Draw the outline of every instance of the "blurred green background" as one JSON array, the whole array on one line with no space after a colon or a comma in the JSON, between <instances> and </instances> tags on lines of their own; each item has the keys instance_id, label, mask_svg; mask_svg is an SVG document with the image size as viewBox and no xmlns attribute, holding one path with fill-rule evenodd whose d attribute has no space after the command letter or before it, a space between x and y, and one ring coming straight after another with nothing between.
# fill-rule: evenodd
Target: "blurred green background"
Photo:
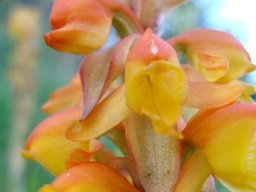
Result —
<instances>
[{"instance_id":1,"label":"blurred green background","mask_svg":"<svg viewBox=\"0 0 256 192\"><path fill-rule=\"evenodd\" d=\"M0 137L0 190L4 192L34 192L41 186L52 181L53 177L34 162L24 160L19 153L24 147L25 140L31 131L45 116L40 110L41 105L47 100L49 94L57 88L66 84L77 71L81 57L57 52L47 47L43 40L43 34L50 30L48 20L52 4L52 0L40 0L36 1L28 0L0 0L0 74L0 128L1 132ZM177 10L170 16L166 16L161 26L161 36L165 38L175 35L190 28L199 26L206 27L212 27L229 31L244 42L250 42L247 37L248 33L247 26L242 22L236 23L229 22L216 24L216 19L223 19L220 15L223 1L201 1L197 0L183 6ZM255 82L254 75L250 75L251 81ZM223 188L219 191L225 191Z\"/></svg>"}]
</instances>

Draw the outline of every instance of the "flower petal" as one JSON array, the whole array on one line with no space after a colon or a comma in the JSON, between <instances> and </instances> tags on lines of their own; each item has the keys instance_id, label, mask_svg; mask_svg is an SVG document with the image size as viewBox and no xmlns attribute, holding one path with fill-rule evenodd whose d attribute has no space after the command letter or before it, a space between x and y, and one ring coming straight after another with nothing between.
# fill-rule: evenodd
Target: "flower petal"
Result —
<instances>
[{"instance_id":1,"label":"flower petal","mask_svg":"<svg viewBox=\"0 0 256 192\"><path fill-rule=\"evenodd\" d=\"M72 109L67 111L58 113L54 115L49 117L38 125L30 135L26 143L26 151L22 153L24 153L25 157L33 158L34 160L38 162L50 172L55 175L58 175L63 172L66 168L66 161L69 160L71 152L77 149L88 152L90 151L90 142L75 142L68 140L65 136L65 131L74 121L78 120L80 115L82 111L79 109Z\"/></svg>"},{"instance_id":2,"label":"flower petal","mask_svg":"<svg viewBox=\"0 0 256 192\"><path fill-rule=\"evenodd\" d=\"M198 64L194 66L197 70L204 78L206 80L209 82L215 82L221 78L228 72L229 68L229 62L225 57L216 55L213 55L206 52L197 52L195 51L193 55L191 57L192 60L191 63L196 63Z\"/></svg>"},{"instance_id":3,"label":"flower petal","mask_svg":"<svg viewBox=\"0 0 256 192\"><path fill-rule=\"evenodd\" d=\"M226 105L236 100L240 97L244 90L244 88L243 84L238 81L231 81L230 83L222 84L212 84L204 82L198 82L188 81L188 90L187 92L188 94L185 101L184 105L188 107L203 109L214 108Z\"/></svg>"},{"instance_id":4,"label":"flower petal","mask_svg":"<svg viewBox=\"0 0 256 192\"><path fill-rule=\"evenodd\" d=\"M191 143L195 147L202 150L207 158L211 167L213 174L228 188L233 191L248 191L252 192L256 190L256 158L255 147L256 109L255 105L235 103L221 108L202 111L191 120L184 131L184 136L185 140Z\"/></svg>"},{"instance_id":5,"label":"flower petal","mask_svg":"<svg viewBox=\"0 0 256 192\"><path fill-rule=\"evenodd\" d=\"M78 74L76 75L75 75L68 85L65 86L59 89L52 94L50 96L49 100L44 104L42 108L43 112L48 113L46 114L51 114L75 107L83 105L82 104L82 90L80 78Z\"/></svg>"},{"instance_id":6,"label":"flower petal","mask_svg":"<svg viewBox=\"0 0 256 192\"><path fill-rule=\"evenodd\" d=\"M82 83L83 91L83 95L84 111L81 119L84 119L92 110L99 101L109 87L112 81L116 79L120 75L124 72L124 66L129 50L133 43L138 37L137 35L133 35L126 38L120 42L114 47L106 50L97 52L90 55L86 57L84 61L81 65L80 72Z\"/></svg>"},{"instance_id":7,"label":"flower petal","mask_svg":"<svg viewBox=\"0 0 256 192\"><path fill-rule=\"evenodd\" d=\"M98 137L116 126L123 120L129 116L131 112L126 105L125 100L125 94L124 85L114 91L107 97L98 104L93 110L84 120L78 121L71 125L67 131L67 137L73 140L89 140Z\"/></svg>"},{"instance_id":8,"label":"flower petal","mask_svg":"<svg viewBox=\"0 0 256 192\"><path fill-rule=\"evenodd\" d=\"M134 187L122 176L117 172L111 168L102 164L89 162L87 163L80 164L66 171L61 175L55 179L55 181L50 185L46 185L38 191L43 192L83 192L87 191L96 192L112 192L116 191L138 192L138 190Z\"/></svg>"},{"instance_id":9,"label":"flower petal","mask_svg":"<svg viewBox=\"0 0 256 192\"><path fill-rule=\"evenodd\" d=\"M110 31L112 21L111 20L111 15L110 10L103 6L99 1L93 0L85 0L87 1L79 0L68 1L64 0L55 0L52 9L50 20L53 31L50 32L45 35L45 41L47 45L57 50L71 53L80 54L86 54L91 52L103 46L107 39Z\"/></svg>"},{"instance_id":10,"label":"flower petal","mask_svg":"<svg viewBox=\"0 0 256 192\"><path fill-rule=\"evenodd\" d=\"M202 69L202 64L208 69L216 65L223 66L217 76L213 75L214 78L212 78L212 72L210 73L210 77L207 77L208 80L215 81L223 83L228 82L232 80L237 79L242 76L246 73L251 71L256 68L253 64L252 66L248 53L245 49L240 42L231 35L227 33L219 31L207 29L195 29L186 32L176 37L169 39L168 41L171 45L185 50L185 51L190 63L197 69ZM229 69L224 75L226 62L227 61L229 66L228 69ZM205 55L198 55L198 53L202 53ZM208 74L203 73L205 77ZM208 62L204 63L205 59ZM209 65L207 67L204 65Z\"/></svg>"},{"instance_id":11,"label":"flower petal","mask_svg":"<svg viewBox=\"0 0 256 192\"><path fill-rule=\"evenodd\" d=\"M159 133L172 134L176 132L172 129L177 122L181 114L181 106L185 98L186 86L186 81L184 73L179 64L177 56L173 48L161 39L154 35L149 28L140 39L139 39L131 50L126 63L125 79L126 85L126 102L128 107L134 112L140 115L145 114L150 118L154 126L155 131Z\"/></svg>"}]
</instances>

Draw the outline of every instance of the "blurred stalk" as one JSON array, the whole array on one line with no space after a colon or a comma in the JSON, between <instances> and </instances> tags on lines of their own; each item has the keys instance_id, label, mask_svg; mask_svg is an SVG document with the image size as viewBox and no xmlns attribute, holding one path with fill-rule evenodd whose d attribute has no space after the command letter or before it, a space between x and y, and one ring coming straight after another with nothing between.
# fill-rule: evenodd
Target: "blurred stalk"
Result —
<instances>
[{"instance_id":1,"label":"blurred stalk","mask_svg":"<svg viewBox=\"0 0 256 192\"><path fill-rule=\"evenodd\" d=\"M38 35L40 26L39 25L39 11L33 8L20 6L16 6L11 11L8 20L8 31L15 45L12 52L10 53L9 66L9 78L13 93L13 98L12 102L14 109L14 113L12 119L12 128L10 129L8 157L9 163L8 168L10 183L10 191L13 192L19 191L20 192L26 192L24 184L24 167L25 163L20 155L19 150L23 147L25 138L28 130L35 104L34 97L36 85L35 68L38 56Z\"/></svg>"}]
</instances>

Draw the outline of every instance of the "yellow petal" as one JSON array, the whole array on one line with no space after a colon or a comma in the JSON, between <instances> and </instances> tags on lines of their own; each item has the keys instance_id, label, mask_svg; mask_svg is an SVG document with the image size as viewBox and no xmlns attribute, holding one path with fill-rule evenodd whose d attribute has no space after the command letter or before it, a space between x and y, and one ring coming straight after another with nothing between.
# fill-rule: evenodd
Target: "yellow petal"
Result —
<instances>
[{"instance_id":1,"label":"yellow petal","mask_svg":"<svg viewBox=\"0 0 256 192\"><path fill-rule=\"evenodd\" d=\"M197 70L204 78L206 80L209 82L215 82L221 78L228 72L229 68L229 62L225 57L216 55L211 55L206 52L194 52L192 56L192 60L191 63L197 63L197 65L195 67Z\"/></svg>"},{"instance_id":2,"label":"yellow petal","mask_svg":"<svg viewBox=\"0 0 256 192\"><path fill-rule=\"evenodd\" d=\"M90 162L86 163L80 164L66 171L58 177L55 180L51 185L52 186L47 185L42 188L40 192L94 192L115 192L113 191L120 192L124 191L131 192L138 192L138 190L134 187L122 176L117 172L111 168L105 165L97 163Z\"/></svg>"},{"instance_id":3,"label":"yellow petal","mask_svg":"<svg viewBox=\"0 0 256 192\"><path fill-rule=\"evenodd\" d=\"M212 81L216 81L222 83L237 79L247 73L255 69L255 66L251 64L250 58L248 53L240 42L236 38L229 34L224 32L214 30L206 29L195 29L186 32L176 37L169 39L168 42L172 45L178 48L184 49L189 61L194 67L198 69L202 69L202 63L204 66L204 68L208 69L215 65L221 66L222 69L218 71L217 76L212 69L209 77L205 71L199 70L199 72L203 72L202 74ZM228 61L228 70L225 74L225 66ZM204 55L198 55L198 53L204 53ZM208 65L207 68L205 65ZM205 64L205 60L207 61Z\"/></svg>"},{"instance_id":4,"label":"yellow petal","mask_svg":"<svg viewBox=\"0 0 256 192\"><path fill-rule=\"evenodd\" d=\"M184 74L180 67L174 65L170 62L162 61L155 61L148 66L143 69L139 72L132 78L127 80L126 87L126 95L127 105L135 112L139 114L144 114L148 116L152 121L154 125L155 132L167 133L169 129L175 125L181 114L181 106L184 100L186 87L186 82ZM158 126L161 120L163 126ZM164 125L166 128L162 129Z\"/></svg>"},{"instance_id":5,"label":"yellow petal","mask_svg":"<svg viewBox=\"0 0 256 192\"><path fill-rule=\"evenodd\" d=\"M194 117L188 124L184 132L184 138L194 146L204 152L211 167L213 174L225 185L230 189L234 191L245 191L252 192L256 190L256 154L255 149L256 139L255 135L256 121L256 109L255 105L249 104L242 104L236 103L221 108L203 111Z\"/></svg>"},{"instance_id":6,"label":"yellow petal","mask_svg":"<svg viewBox=\"0 0 256 192\"><path fill-rule=\"evenodd\" d=\"M89 140L98 137L113 128L117 125L123 120L128 117L131 112L126 105L125 100L125 94L124 85L114 91L110 95L100 102L86 118L80 121L78 121L72 124L67 131L67 137L73 140Z\"/></svg>"},{"instance_id":7,"label":"yellow petal","mask_svg":"<svg viewBox=\"0 0 256 192\"><path fill-rule=\"evenodd\" d=\"M69 140L65 137L65 132L72 122L78 119L81 114L81 110L77 109L72 109L67 111L58 113L54 115L49 117L38 125L30 135L26 142L26 146L25 157L29 157L33 159L39 163L44 167L50 172L55 175L58 175L63 172L66 168L66 162L70 157L71 152L76 149L84 151L89 151L90 147L89 142L73 142Z\"/></svg>"},{"instance_id":8,"label":"yellow petal","mask_svg":"<svg viewBox=\"0 0 256 192\"><path fill-rule=\"evenodd\" d=\"M211 173L211 168L204 154L199 150L193 153L193 154L183 165L177 181L173 191L176 192L195 192L202 191L202 188L205 181L209 176Z\"/></svg>"},{"instance_id":9,"label":"yellow petal","mask_svg":"<svg viewBox=\"0 0 256 192\"><path fill-rule=\"evenodd\" d=\"M254 103L254 101L252 97L253 93L254 95L256 91L255 86L248 84L243 82L244 87L244 91L240 98L240 101L243 102L250 103Z\"/></svg>"},{"instance_id":10,"label":"yellow petal","mask_svg":"<svg viewBox=\"0 0 256 192\"><path fill-rule=\"evenodd\" d=\"M154 126L155 131L159 133L172 134L176 132L172 129L177 122L181 114L181 106L185 98L186 86L186 80L182 69L179 64L177 56L173 48L161 39L157 37L148 29L132 48L128 57L126 64L125 78L126 86L126 102L128 107L134 112L140 115L145 114L150 118Z\"/></svg>"}]
</instances>

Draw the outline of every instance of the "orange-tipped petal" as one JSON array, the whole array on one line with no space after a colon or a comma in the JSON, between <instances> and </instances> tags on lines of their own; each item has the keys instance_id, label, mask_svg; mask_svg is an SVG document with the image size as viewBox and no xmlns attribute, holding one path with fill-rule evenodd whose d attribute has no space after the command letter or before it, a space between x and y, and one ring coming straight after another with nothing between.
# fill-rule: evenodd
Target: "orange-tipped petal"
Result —
<instances>
[{"instance_id":1,"label":"orange-tipped petal","mask_svg":"<svg viewBox=\"0 0 256 192\"><path fill-rule=\"evenodd\" d=\"M87 1L79 0L68 1L64 0L55 0L52 9L50 20L52 28L52 31L45 35L45 41L47 45L57 50L71 53L80 54L86 54L91 52L103 46L107 39L110 31L112 21L111 16L110 10L109 10L96 0L85 0Z\"/></svg>"},{"instance_id":2,"label":"orange-tipped petal","mask_svg":"<svg viewBox=\"0 0 256 192\"><path fill-rule=\"evenodd\" d=\"M221 108L203 111L194 117L188 124L184 132L184 138L195 147L202 150L206 157L211 167L213 175L219 179L222 183L232 191L245 191L252 192L256 190L256 163L255 142L256 120L256 106L252 104L243 104L235 103Z\"/></svg>"},{"instance_id":3,"label":"orange-tipped petal","mask_svg":"<svg viewBox=\"0 0 256 192\"><path fill-rule=\"evenodd\" d=\"M124 85L112 92L110 95L100 102L84 120L78 121L72 124L67 131L67 137L73 140L89 140L98 137L116 126L123 120L129 116L131 112L126 105L125 100L125 94Z\"/></svg>"},{"instance_id":4,"label":"orange-tipped petal","mask_svg":"<svg viewBox=\"0 0 256 192\"><path fill-rule=\"evenodd\" d=\"M124 65L129 51L133 43L138 37L137 35L132 35L119 42L115 47L105 50L94 53L86 57L86 58L82 63L80 70L81 80L82 80L83 94L84 111L81 119L86 118L89 113L90 113L102 97L113 81L114 80L123 73L124 69Z\"/></svg>"},{"instance_id":5,"label":"orange-tipped petal","mask_svg":"<svg viewBox=\"0 0 256 192\"><path fill-rule=\"evenodd\" d=\"M185 98L186 86L186 81L184 73L179 64L175 51L165 42L153 34L151 30L147 30L143 36L139 39L131 50L127 60L125 73L126 89L126 102L129 108L134 112L141 115L144 114L151 118L155 131L159 133L174 134L175 132L172 128L177 122L181 114L181 106Z\"/></svg>"},{"instance_id":6,"label":"orange-tipped petal","mask_svg":"<svg viewBox=\"0 0 256 192\"><path fill-rule=\"evenodd\" d=\"M184 49L190 63L201 72L206 79L211 81L215 81L223 83L236 79L242 76L246 73L251 71L255 69L255 66L251 64L250 58L247 52L240 42L231 35L227 33L219 31L207 29L195 29L186 32L176 37L172 38L168 41L171 45ZM228 62L228 71L226 71L227 67L226 65ZM216 70L218 71L216 74Z\"/></svg>"},{"instance_id":7,"label":"orange-tipped petal","mask_svg":"<svg viewBox=\"0 0 256 192\"><path fill-rule=\"evenodd\" d=\"M58 175L63 172L66 168L66 161L69 160L71 152L76 149L84 151L90 151L90 142L73 142L69 140L65 137L65 131L74 121L78 120L80 115L82 111L79 109L72 109L67 111L58 113L54 115L49 117L37 126L31 134L27 140L26 145L26 151L24 152L25 156L31 158L39 163L44 167L50 172L55 175Z\"/></svg>"},{"instance_id":8,"label":"orange-tipped petal","mask_svg":"<svg viewBox=\"0 0 256 192\"><path fill-rule=\"evenodd\" d=\"M230 103L239 99L244 90L244 87L242 83L238 81L232 81L228 83L224 84L212 84L205 82L198 82L188 81L188 89L187 94L188 94L184 103L184 105L189 107L202 109L206 109L220 107Z\"/></svg>"},{"instance_id":9,"label":"orange-tipped petal","mask_svg":"<svg viewBox=\"0 0 256 192\"><path fill-rule=\"evenodd\" d=\"M181 156L180 145L179 141L177 137L165 135L158 134L154 132L152 125L149 119L145 116L131 115L124 121L126 132L126 136L128 144L132 157L134 161L137 174L145 190L149 192L159 191L164 192L170 191L175 183L178 175L181 162Z\"/></svg>"},{"instance_id":10,"label":"orange-tipped petal","mask_svg":"<svg viewBox=\"0 0 256 192\"><path fill-rule=\"evenodd\" d=\"M70 83L69 84L59 89L52 94L50 96L48 101L44 104L42 108L43 112L47 113L48 114L54 114L54 113L82 105L82 90L80 78L78 74L70 81Z\"/></svg>"},{"instance_id":11,"label":"orange-tipped petal","mask_svg":"<svg viewBox=\"0 0 256 192\"><path fill-rule=\"evenodd\" d=\"M85 191L92 192L138 192L138 190L134 187L121 175L113 169L103 164L95 163L89 162L91 163L86 163L80 164L66 171L61 175L55 179L51 185L46 185L39 190L39 192L87 192Z\"/></svg>"}]
</instances>

